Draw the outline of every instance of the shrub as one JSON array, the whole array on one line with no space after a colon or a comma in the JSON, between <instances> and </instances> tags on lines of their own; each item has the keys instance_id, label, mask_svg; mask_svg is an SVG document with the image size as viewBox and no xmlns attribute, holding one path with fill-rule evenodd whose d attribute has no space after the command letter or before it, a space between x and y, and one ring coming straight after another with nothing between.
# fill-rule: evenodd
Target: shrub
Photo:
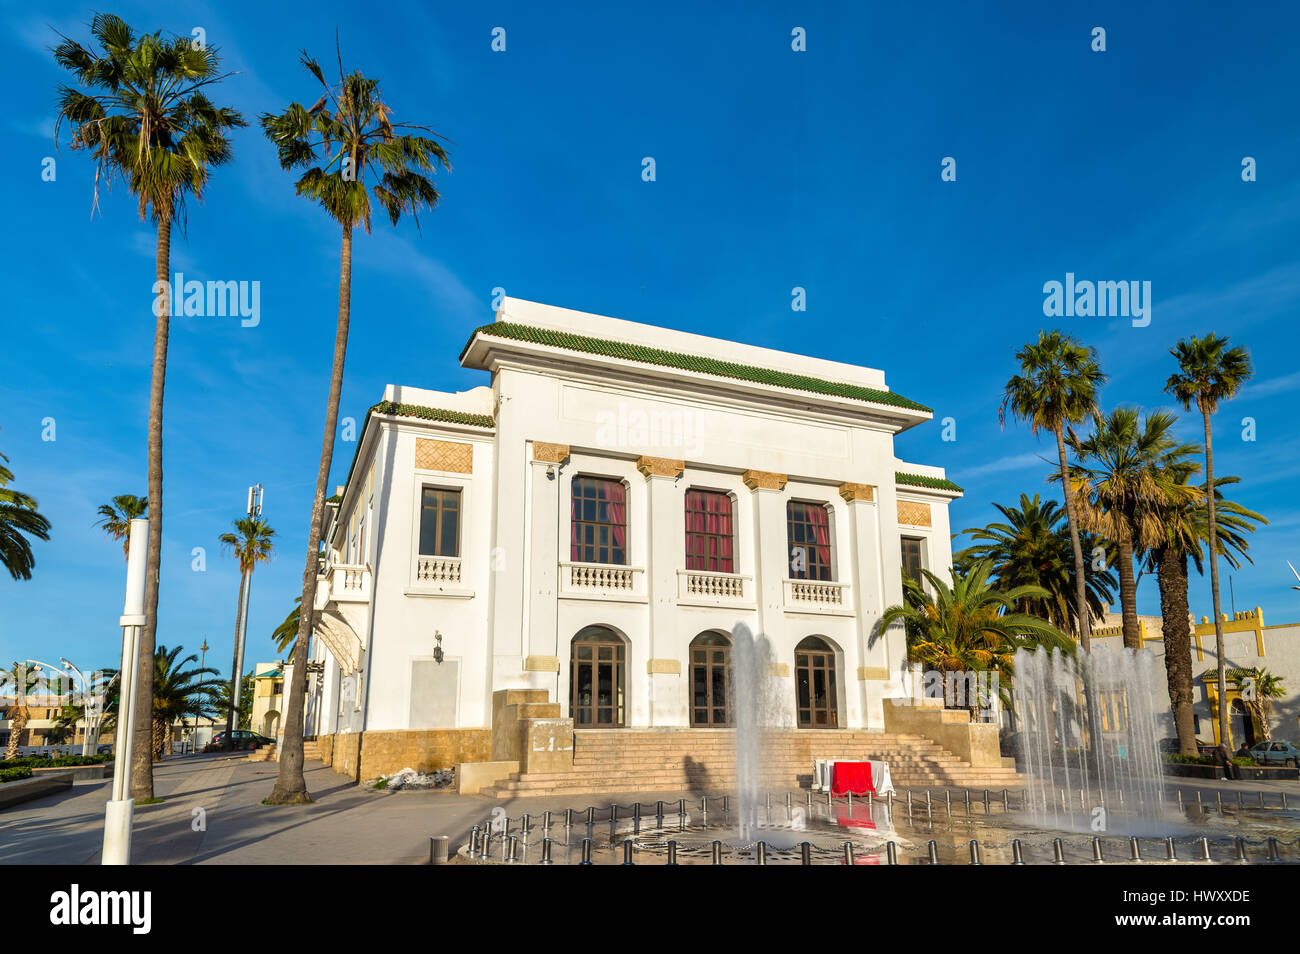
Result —
<instances>
[{"instance_id":1,"label":"shrub","mask_svg":"<svg viewBox=\"0 0 1300 954\"><path fill-rule=\"evenodd\" d=\"M11 768L0 768L0 784L7 782L20 780L31 777L32 773L31 769L27 767L13 767Z\"/></svg>"}]
</instances>

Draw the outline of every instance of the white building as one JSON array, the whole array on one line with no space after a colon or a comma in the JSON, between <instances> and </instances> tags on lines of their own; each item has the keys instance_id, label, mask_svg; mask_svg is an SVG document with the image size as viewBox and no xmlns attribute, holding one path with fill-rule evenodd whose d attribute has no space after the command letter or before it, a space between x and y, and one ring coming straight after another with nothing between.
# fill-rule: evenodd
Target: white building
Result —
<instances>
[{"instance_id":1,"label":"white building","mask_svg":"<svg viewBox=\"0 0 1300 954\"><path fill-rule=\"evenodd\" d=\"M904 563L946 573L951 561L948 503L962 493L937 467L899 461L893 435L931 419L931 410L888 390L882 371L506 298L493 324L474 330L460 357L461 365L490 373L490 384L457 394L391 384L365 418L347 481L329 506L308 699L308 734L365 744L436 747L445 760L471 762L491 758L494 690L541 689L575 728L703 728L731 723L726 686L731 635L739 623L767 640L782 722L793 728L884 729L884 699L905 694L903 633L874 631L883 607L901 602Z\"/></svg>"}]
</instances>

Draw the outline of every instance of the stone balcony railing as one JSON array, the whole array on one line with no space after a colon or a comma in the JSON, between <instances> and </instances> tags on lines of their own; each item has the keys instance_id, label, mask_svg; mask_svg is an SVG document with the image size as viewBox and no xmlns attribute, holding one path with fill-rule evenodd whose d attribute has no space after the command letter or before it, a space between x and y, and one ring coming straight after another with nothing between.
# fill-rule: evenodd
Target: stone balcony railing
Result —
<instances>
[{"instance_id":1,"label":"stone balcony railing","mask_svg":"<svg viewBox=\"0 0 1300 954\"><path fill-rule=\"evenodd\" d=\"M848 614L852 612L852 606L849 584L835 581L803 580L785 579L783 583L785 608L789 611L804 612L821 612L839 614Z\"/></svg>"},{"instance_id":2,"label":"stone balcony railing","mask_svg":"<svg viewBox=\"0 0 1300 954\"><path fill-rule=\"evenodd\" d=\"M323 574L318 575L318 582L316 594L316 609L323 609L330 601L356 603L368 603L371 597L372 587L372 574L368 565L326 564Z\"/></svg>"},{"instance_id":3,"label":"stone balcony railing","mask_svg":"<svg viewBox=\"0 0 1300 954\"><path fill-rule=\"evenodd\" d=\"M645 590L644 577L644 568L625 565L561 562L559 566L560 578L560 595L572 597L622 597L630 599L644 599Z\"/></svg>"},{"instance_id":4,"label":"stone balcony railing","mask_svg":"<svg viewBox=\"0 0 1300 954\"><path fill-rule=\"evenodd\" d=\"M417 558L416 569L416 585L425 586L445 584L459 584L461 580L461 558L421 555Z\"/></svg>"},{"instance_id":5,"label":"stone balcony railing","mask_svg":"<svg viewBox=\"0 0 1300 954\"><path fill-rule=\"evenodd\" d=\"M681 602L725 605L753 602L752 577L733 573L679 569L677 573L678 583L678 598Z\"/></svg>"}]
</instances>

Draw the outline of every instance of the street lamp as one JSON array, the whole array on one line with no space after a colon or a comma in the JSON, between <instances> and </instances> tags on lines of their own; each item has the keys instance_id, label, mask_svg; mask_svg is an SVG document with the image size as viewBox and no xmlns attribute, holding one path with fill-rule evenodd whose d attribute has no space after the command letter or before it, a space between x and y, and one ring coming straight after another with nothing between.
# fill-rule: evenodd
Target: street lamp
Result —
<instances>
[{"instance_id":1,"label":"street lamp","mask_svg":"<svg viewBox=\"0 0 1300 954\"><path fill-rule=\"evenodd\" d=\"M59 700L60 716L63 703L62 681L63 677L62 671L57 667L45 662L31 658L25 660L26 664L48 669L56 674L55 685L56 692L55 696ZM54 752L57 754L57 745Z\"/></svg>"},{"instance_id":2,"label":"street lamp","mask_svg":"<svg viewBox=\"0 0 1300 954\"><path fill-rule=\"evenodd\" d=\"M193 754L198 754L197 744L199 721L202 708L202 690L196 693L196 700L195 719L192 737L193 747ZM205 664L206 652L210 649L205 638L200 648L201 652L200 679L202 679Z\"/></svg>"}]
</instances>

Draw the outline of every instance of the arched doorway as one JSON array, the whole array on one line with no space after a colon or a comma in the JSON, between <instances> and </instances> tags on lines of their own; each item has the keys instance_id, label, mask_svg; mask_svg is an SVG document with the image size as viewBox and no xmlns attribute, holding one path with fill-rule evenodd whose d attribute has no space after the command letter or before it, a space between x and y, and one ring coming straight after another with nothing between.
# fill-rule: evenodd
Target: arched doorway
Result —
<instances>
[{"instance_id":1,"label":"arched doorway","mask_svg":"<svg viewBox=\"0 0 1300 954\"><path fill-rule=\"evenodd\" d=\"M589 626L583 628L572 640L570 712L575 728L600 728L621 727L625 725L625 642L618 634L605 626Z\"/></svg>"},{"instance_id":2,"label":"arched doorway","mask_svg":"<svg viewBox=\"0 0 1300 954\"><path fill-rule=\"evenodd\" d=\"M690 723L692 727L719 727L732 725L732 712L729 703L730 681L730 638L720 633L707 631L698 635L690 645Z\"/></svg>"},{"instance_id":3,"label":"arched doorway","mask_svg":"<svg viewBox=\"0 0 1300 954\"><path fill-rule=\"evenodd\" d=\"M1257 740L1253 720L1249 711L1241 699L1232 699L1229 710L1230 714L1231 730L1238 745L1243 741L1248 746L1253 746ZM1226 739L1223 744L1228 744Z\"/></svg>"},{"instance_id":4,"label":"arched doorway","mask_svg":"<svg viewBox=\"0 0 1300 954\"><path fill-rule=\"evenodd\" d=\"M820 637L810 636L801 641L795 648L795 681L797 712L797 725L801 728L838 728L838 715L836 685L836 652L828 642Z\"/></svg>"},{"instance_id":5,"label":"arched doorway","mask_svg":"<svg viewBox=\"0 0 1300 954\"><path fill-rule=\"evenodd\" d=\"M280 713L275 710L270 710L263 716L263 724L261 730L261 734L274 739L278 731Z\"/></svg>"}]
</instances>

